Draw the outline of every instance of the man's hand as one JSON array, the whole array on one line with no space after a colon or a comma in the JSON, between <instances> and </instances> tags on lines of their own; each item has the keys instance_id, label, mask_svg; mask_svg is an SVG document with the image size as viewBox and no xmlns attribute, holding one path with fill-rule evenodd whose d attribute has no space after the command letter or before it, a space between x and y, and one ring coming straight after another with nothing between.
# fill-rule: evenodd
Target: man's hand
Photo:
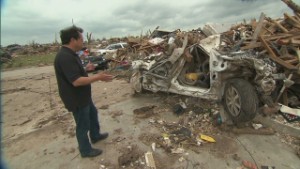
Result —
<instances>
[{"instance_id":1,"label":"man's hand","mask_svg":"<svg viewBox=\"0 0 300 169\"><path fill-rule=\"evenodd\" d=\"M83 76L77 79L72 83L75 87L87 85L99 80L107 82L112 81L112 79L116 76L111 75L101 72L92 76L87 77L83 77Z\"/></svg>"},{"instance_id":2,"label":"man's hand","mask_svg":"<svg viewBox=\"0 0 300 169\"><path fill-rule=\"evenodd\" d=\"M95 75L98 76L97 79L103 81L107 82L112 81L112 79L115 77L113 75L107 74L102 72Z\"/></svg>"},{"instance_id":3,"label":"man's hand","mask_svg":"<svg viewBox=\"0 0 300 169\"><path fill-rule=\"evenodd\" d=\"M95 68L94 64L89 61L89 62L86 66L86 71L88 72L89 71L93 71Z\"/></svg>"}]
</instances>

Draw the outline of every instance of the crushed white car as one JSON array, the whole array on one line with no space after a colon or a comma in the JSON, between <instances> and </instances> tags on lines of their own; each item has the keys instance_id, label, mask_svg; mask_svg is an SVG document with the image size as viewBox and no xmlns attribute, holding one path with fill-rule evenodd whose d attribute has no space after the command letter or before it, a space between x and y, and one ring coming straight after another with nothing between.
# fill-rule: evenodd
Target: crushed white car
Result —
<instances>
[{"instance_id":1,"label":"crushed white car","mask_svg":"<svg viewBox=\"0 0 300 169\"><path fill-rule=\"evenodd\" d=\"M222 102L226 111L235 123L248 121L253 119L258 111L259 103L264 103L268 102L272 92L275 88L275 81L274 77L275 64L268 58L263 59L259 58L258 54L244 51L232 52L224 52L222 36L219 34L210 36L200 41L200 43L188 46L188 35L184 33L176 37L178 39L172 42L172 44L168 44L170 53L161 52L152 54L141 60L133 61L132 66L134 72L131 78L131 83L136 93L140 93L146 90L156 92L161 91L174 93Z\"/></svg>"}]
</instances>

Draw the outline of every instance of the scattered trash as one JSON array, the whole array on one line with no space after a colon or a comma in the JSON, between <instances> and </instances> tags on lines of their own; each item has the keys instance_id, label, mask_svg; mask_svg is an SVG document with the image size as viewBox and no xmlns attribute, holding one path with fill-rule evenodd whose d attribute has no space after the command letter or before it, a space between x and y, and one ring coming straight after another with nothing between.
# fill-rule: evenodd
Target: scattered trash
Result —
<instances>
[{"instance_id":1,"label":"scattered trash","mask_svg":"<svg viewBox=\"0 0 300 169\"><path fill-rule=\"evenodd\" d=\"M155 123L156 121L157 120L151 119L150 118L149 123Z\"/></svg>"},{"instance_id":2,"label":"scattered trash","mask_svg":"<svg viewBox=\"0 0 300 169\"><path fill-rule=\"evenodd\" d=\"M252 123L252 127L256 130L257 130L263 127L263 125L262 124L258 124Z\"/></svg>"},{"instance_id":3,"label":"scattered trash","mask_svg":"<svg viewBox=\"0 0 300 169\"><path fill-rule=\"evenodd\" d=\"M161 136L163 136L164 142L167 147L170 147L171 145L171 141L168 134L165 133Z\"/></svg>"},{"instance_id":4,"label":"scattered trash","mask_svg":"<svg viewBox=\"0 0 300 169\"><path fill-rule=\"evenodd\" d=\"M198 146L202 145L203 141L204 142L200 137L196 137L197 144Z\"/></svg>"},{"instance_id":5,"label":"scattered trash","mask_svg":"<svg viewBox=\"0 0 300 169\"><path fill-rule=\"evenodd\" d=\"M156 143L152 143L151 145L151 149L152 147L153 153L156 149Z\"/></svg>"},{"instance_id":6,"label":"scattered trash","mask_svg":"<svg viewBox=\"0 0 300 169\"><path fill-rule=\"evenodd\" d=\"M175 106L174 104L173 111L176 115L182 115L183 114L185 109L183 108L181 104L176 104Z\"/></svg>"},{"instance_id":7,"label":"scattered trash","mask_svg":"<svg viewBox=\"0 0 300 169\"><path fill-rule=\"evenodd\" d=\"M183 154L184 153L184 149L182 148L178 148L174 149L171 149L171 153L176 154Z\"/></svg>"},{"instance_id":8,"label":"scattered trash","mask_svg":"<svg viewBox=\"0 0 300 169\"><path fill-rule=\"evenodd\" d=\"M186 160L185 159L184 157L180 157L178 160L180 161L178 162L182 162Z\"/></svg>"},{"instance_id":9,"label":"scattered trash","mask_svg":"<svg viewBox=\"0 0 300 169\"><path fill-rule=\"evenodd\" d=\"M145 155L146 165L152 169L156 169L156 167L152 152L149 152L145 153Z\"/></svg>"},{"instance_id":10,"label":"scattered trash","mask_svg":"<svg viewBox=\"0 0 300 169\"><path fill-rule=\"evenodd\" d=\"M106 169L105 165L100 165L99 169Z\"/></svg>"},{"instance_id":11,"label":"scattered trash","mask_svg":"<svg viewBox=\"0 0 300 169\"><path fill-rule=\"evenodd\" d=\"M180 129L175 131L171 132L171 134L181 135L187 137L191 137L191 133L190 129L189 129L185 127L181 127Z\"/></svg>"},{"instance_id":12,"label":"scattered trash","mask_svg":"<svg viewBox=\"0 0 300 169\"><path fill-rule=\"evenodd\" d=\"M281 108L280 109L281 112L290 114L296 116L300 117L300 109L291 108L287 106L280 104Z\"/></svg>"},{"instance_id":13,"label":"scattered trash","mask_svg":"<svg viewBox=\"0 0 300 169\"><path fill-rule=\"evenodd\" d=\"M281 105L280 112L281 115L289 122L291 122L300 121L300 109L291 108L287 106L283 105Z\"/></svg>"},{"instance_id":14,"label":"scattered trash","mask_svg":"<svg viewBox=\"0 0 300 169\"><path fill-rule=\"evenodd\" d=\"M200 134L200 138L203 140L207 141L208 142L215 143L216 142L214 138L211 137L206 135Z\"/></svg>"},{"instance_id":15,"label":"scattered trash","mask_svg":"<svg viewBox=\"0 0 300 169\"><path fill-rule=\"evenodd\" d=\"M111 142L111 143L115 144L113 143L120 142L126 139L127 138L123 137L117 136L117 137L112 139Z\"/></svg>"}]
</instances>

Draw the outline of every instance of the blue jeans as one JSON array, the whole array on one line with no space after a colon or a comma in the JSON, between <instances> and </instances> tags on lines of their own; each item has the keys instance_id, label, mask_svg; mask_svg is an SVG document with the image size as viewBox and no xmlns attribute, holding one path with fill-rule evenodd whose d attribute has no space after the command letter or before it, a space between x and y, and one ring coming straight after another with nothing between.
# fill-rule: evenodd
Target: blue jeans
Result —
<instances>
[{"instance_id":1,"label":"blue jeans","mask_svg":"<svg viewBox=\"0 0 300 169\"><path fill-rule=\"evenodd\" d=\"M92 148L88 137L88 130L89 132L90 139L94 139L100 136L100 127L98 119L98 112L92 101L91 100L90 104L84 107L78 107L76 110L72 112L75 120L76 126L76 137L78 142L79 148L80 153L83 154L90 152Z\"/></svg>"}]
</instances>

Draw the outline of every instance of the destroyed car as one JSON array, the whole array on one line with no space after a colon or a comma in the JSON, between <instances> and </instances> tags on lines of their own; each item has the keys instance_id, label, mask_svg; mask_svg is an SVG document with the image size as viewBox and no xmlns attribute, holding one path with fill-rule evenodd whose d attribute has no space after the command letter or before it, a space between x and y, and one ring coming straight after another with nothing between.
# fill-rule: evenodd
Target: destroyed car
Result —
<instances>
[{"instance_id":1,"label":"destroyed car","mask_svg":"<svg viewBox=\"0 0 300 169\"><path fill-rule=\"evenodd\" d=\"M136 93L141 93L145 90L156 92L160 91L212 100L223 103L225 110L235 123L242 122L246 122L254 118L260 105L269 101L273 90L275 89L275 81L273 75L274 66L273 62L268 59L259 59L257 53L249 51L226 51L226 45L224 45L224 40L220 34L210 36L201 40L200 43L195 43L189 44L191 36L186 33L179 33L174 40L166 39L168 43L165 50L167 52L161 51L155 52L144 58L132 62L133 73L130 81ZM173 36L168 38L174 38Z\"/></svg>"},{"instance_id":2,"label":"destroyed car","mask_svg":"<svg viewBox=\"0 0 300 169\"><path fill-rule=\"evenodd\" d=\"M77 54L79 57L84 68L85 70L88 63L92 63L94 65L95 69L91 71L87 71L89 72L92 72L100 70L105 70L109 68L109 62L111 62L111 59L106 59L102 56L104 55L95 56L91 55L91 54L88 48L84 47L79 51L78 50Z\"/></svg>"},{"instance_id":3,"label":"destroyed car","mask_svg":"<svg viewBox=\"0 0 300 169\"><path fill-rule=\"evenodd\" d=\"M104 55L108 53L112 53L117 51L118 49L125 48L127 47L127 43L114 43L116 44L111 44L106 47L107 48L97 50L96 53L101 54L99 55Z\"/></svg>"},{"instance_id":4,"label":"destroyed car","mask_svg":"<svg viewBox=\"0 0 300 169\"><path fill-rule=\"evenodd\" d=\"M87 56L89 57L85 57L82 61L83 67L86 68L86 66L89 62L93 64L95 67L96 68L92 71L88 71L91 72L92 72L100 70L107 70L109 67L109 62L113 61L110 59L106 59L102 56Z\"/></svg>"}]
</instances>

